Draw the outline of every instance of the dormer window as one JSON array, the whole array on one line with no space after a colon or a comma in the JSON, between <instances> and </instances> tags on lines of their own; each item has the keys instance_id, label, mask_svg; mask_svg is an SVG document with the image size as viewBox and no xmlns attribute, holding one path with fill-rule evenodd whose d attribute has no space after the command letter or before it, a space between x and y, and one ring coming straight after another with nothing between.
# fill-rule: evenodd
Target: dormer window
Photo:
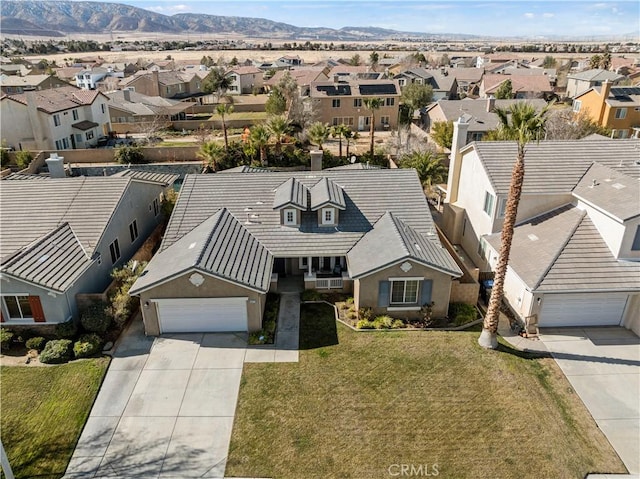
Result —
<instances>
[{"instance_id":1,"label":"dormer window","mask_svg":"<svg viewBox=\"0 0 640 479\"><path fill-rule=\"evenodd\" d=\"M326 208L322 208L321 213L321 224L324 225L335 225L335 209L330 207Z\"/></svg>"},{"instance_id":2,"label":"dormer window","mask_svg":"<svg viewBox=\"0 0 640 479\"><path fill-rule=\"evenodd\" d=\"M297 215L297 210L292 208L290 209L284 209L283 212L283 224L286 226L295 226L299 223L297 223L296 213Z\"/></svg>"}]
</instances>

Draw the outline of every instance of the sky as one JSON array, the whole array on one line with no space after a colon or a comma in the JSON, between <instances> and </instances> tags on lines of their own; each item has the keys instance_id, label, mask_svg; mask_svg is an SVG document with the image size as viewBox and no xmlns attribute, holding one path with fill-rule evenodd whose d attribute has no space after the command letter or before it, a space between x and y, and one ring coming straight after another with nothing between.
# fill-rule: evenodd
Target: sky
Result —
<instances>
[{"instance_id":1,"label":"sky","mask_svg":"<svg viewBox=\"0 0 640 479\"><path fill-rule=\"evenodd\" d=\"M346 26L371 26L411 32L442 33L459 33L498 36L547 36L551 35L586 36L633 34L640 36L640 1L580 1L576 0L560 1L548 0L540 1L506 0L480 1L390 0L384 1L350 0L240 1L226 0L115 0L131 5L167 15L186 12L230 16L258 17L299 26L340 28Z\"/></svg>"}]
</instances>

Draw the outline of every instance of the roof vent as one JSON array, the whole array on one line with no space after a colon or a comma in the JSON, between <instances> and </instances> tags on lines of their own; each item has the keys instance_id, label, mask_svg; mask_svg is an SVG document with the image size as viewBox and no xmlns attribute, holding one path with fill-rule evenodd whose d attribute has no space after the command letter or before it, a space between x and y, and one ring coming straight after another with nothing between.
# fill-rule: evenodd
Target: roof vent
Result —
<instances>
[{"instance_id":1,"label":"roof vent","mask_svg":"<svg viewBox=\"0 0 640 479\"><path fill-rule=\"evenodd\" d=\"M539 236L538 238L535 234L531 233L533 234L529 234L528 237L531 241L535 241L539 240Z\"/></svg>"},{"instance_id":2,"label":"roof vent","mask_svg":"<svg viewBox=\"0 0 640 479\"><path fill-rule=\"evenodd\" d=\"M49 259L49 255L45 254L38 259L38 263L43 263Z\"/></svg>"},{"instance_id":3,"label":"roof vent","mask_svg":"<svg viewBox=\"0 0 640 479\"><path fill-rule=\"evenodd\" d=\"M619 183L615 183L611 186L614 188L620 190L626 187L625 185Z\"/></svg>"},{"instance_id":4,"label":"roof vent","mask_svg":"<svg viewBox=\"0 0 640 479\"><path fill-rule=\"evenodd\" d=\"M188 248L188 249L192 249L195 248L197 243L195 242L194 242L190 244Z\"/></svg>"}]
</instances>

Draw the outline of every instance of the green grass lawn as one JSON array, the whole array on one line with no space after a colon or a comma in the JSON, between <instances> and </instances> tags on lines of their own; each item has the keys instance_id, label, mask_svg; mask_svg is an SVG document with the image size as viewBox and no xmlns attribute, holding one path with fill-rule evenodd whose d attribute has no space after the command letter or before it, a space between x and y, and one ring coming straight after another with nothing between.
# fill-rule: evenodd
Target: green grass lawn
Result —
<instances>
[{"instance_id":1,"label":"green grass lawn","mask_svg":"<svg viewBox=\"0 0 640 479\"><path fill-rule=\"evenodd\" d=\"M296 364L245 364L227 466L227 477L315 478L381 478L398 477L403 464L433 473L435 465L441 478L583 478L587 472L625 472L625 468L551 358L532 359L501 344L501 351L484 351L477 344L478 332L378 332L356 333L334 322L332 309L324 305L305 305L302 310L300 363Z\"/></svg>"},{"instance_id":2,"label":"green grass lawn","mask_svg":"<svg viewBox=\"0 0 640 479\"><path fill-rule=\"evenodd\" d=\"M1 436L16 478L57 478L63 475L90 410L109 362L107 358L77 360L68 364L46 367L5 366L0 368L1 406L0 416Z\"/></svg>"}]
</instances>

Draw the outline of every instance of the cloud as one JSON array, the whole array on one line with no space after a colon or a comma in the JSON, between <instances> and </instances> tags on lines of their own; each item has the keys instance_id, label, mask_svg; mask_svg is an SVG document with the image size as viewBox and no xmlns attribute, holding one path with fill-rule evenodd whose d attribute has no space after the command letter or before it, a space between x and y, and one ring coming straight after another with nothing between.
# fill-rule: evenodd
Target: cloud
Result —
<instances>
[{"instance_id":1,"label":"cloud","mask_svg":"<svg viewBox=\"0 0 640 479\"><path fill-rule=\"evenodd\" d=\"M528 12L524 14L524 17L531 19L535 17L535 14L533 13Z\"/></svg>"},{"instance_id":2,"label":"cloud","mask_svg":"<svg viewBox=\"0 0 640 479\"><path fill-rule=\"evenodd\" d=\"M162 6L157 6L145 7L145 9L159 13L164 13L183 12L193 10L190 6L183 4L179 4L177 5L172 5L164 7Z\"/></svg>"},{"instance_id":3,"label":"cloud","mask_svg":"<svg viewBox=\"0 0 640 479\"><path fill-rule=\"evenodd\" d=\"M551 18L555 17L555 14L553 13L543 13L543 17L546 18Z\"/></svg>"}]
</instances>

